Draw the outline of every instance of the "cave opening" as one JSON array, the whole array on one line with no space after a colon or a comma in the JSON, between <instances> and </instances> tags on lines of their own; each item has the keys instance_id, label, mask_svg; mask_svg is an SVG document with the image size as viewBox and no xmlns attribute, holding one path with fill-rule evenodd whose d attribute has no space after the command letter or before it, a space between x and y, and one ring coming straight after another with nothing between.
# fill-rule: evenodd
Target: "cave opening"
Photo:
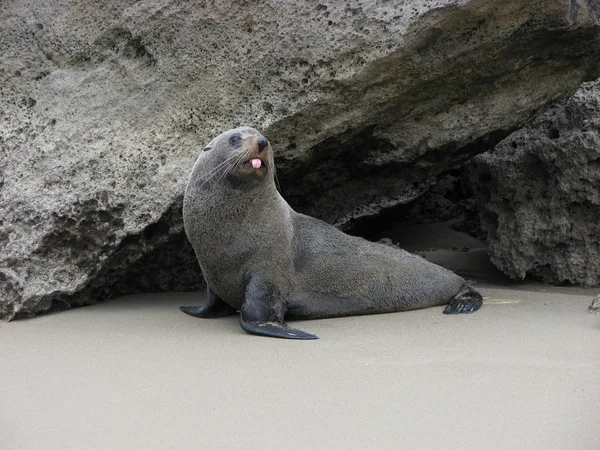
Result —
<instances>
[{"instance_id":1,"label":"cave opening","mask_svg":"<svg viewBox=\"0 0 600 450\"><path fill-rule=\"evenodd\" d=\"M423 194L410 202L383 209L380 213L355 219L344 231L349 234L362 237L369 240L379 240L392 230L399 228L438 223L448 223L452 229L485 242L485 231L482 229L472 189L465 180L461 169L456 169L442 174L435 183Z\"/></svg>"}]
</instances>

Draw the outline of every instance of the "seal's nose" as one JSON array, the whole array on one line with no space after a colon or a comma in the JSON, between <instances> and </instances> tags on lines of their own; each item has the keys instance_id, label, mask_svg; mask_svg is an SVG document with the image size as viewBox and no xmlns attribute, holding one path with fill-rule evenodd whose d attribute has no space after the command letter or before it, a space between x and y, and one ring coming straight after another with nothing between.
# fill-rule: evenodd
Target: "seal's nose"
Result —
<instances>
[{"instance_id":1,"label":"seal's nose","mask_svg":"<svg viewBox=\"0 0 600 450\"><path fill-rule=\"evenodd\" d=\"M268 143L268 142L263 136L259 137L257 142L259 150L259 152L261 152L267 147Z\"/></svg>"}]
</instances>

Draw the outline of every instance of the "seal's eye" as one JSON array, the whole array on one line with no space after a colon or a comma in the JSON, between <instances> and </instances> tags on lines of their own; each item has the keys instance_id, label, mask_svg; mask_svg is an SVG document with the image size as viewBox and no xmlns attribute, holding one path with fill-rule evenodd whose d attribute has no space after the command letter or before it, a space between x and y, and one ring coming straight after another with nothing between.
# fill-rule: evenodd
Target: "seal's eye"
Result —
<instances>
[{"instance_id":1,"label":"seal's eye","mask_svg":"<svg viewBox=\"0 0 600 450\"><path fill-rule=\"evenodd\" d=\"M238 135L234 135L229 139L229 143L233 146L238 146L241 141L241 137Z\"/></svg>"}]
</instances>

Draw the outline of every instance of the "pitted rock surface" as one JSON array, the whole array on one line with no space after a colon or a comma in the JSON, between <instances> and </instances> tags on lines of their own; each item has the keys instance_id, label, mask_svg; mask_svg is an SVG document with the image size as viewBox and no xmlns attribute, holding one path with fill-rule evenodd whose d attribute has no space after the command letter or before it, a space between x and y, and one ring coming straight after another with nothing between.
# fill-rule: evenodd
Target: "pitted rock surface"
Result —
<instances>
[{"instance_id":1,"label":"pitted rock surface","mask_svg":"<svg viewBox=\"0 0 600 450\"><path fill-rule=\"evenodd\" d=\"M430 186L439 174L457 167L473 155L489 149L545 106L573 92L581 81L598 77L598 2L580 1L470 0L259 2L102 1L74 0L67 3L7 0L0 3L0 247L0 318L26 317L54 308L69 307L128 292L163 289L196 289L200 284L197 263L182 233L179 202L196 154L216 133L242 124L260 128L275 148L281 191L295 208L346 228L356 218L414 199Z\"/></svg>"},{"instance_id":2,"label":"pitted rock surface","mask_svg":"<svg viewBox=\"0 0 600 450\"><path fill-rule=\"evenodd\" d=\"M491 152L475 157L467 170L479 204L481 221L487 232L488 249L493 263L504 272L514 278L521 279L529 275L548 283L600 286L600 81L584 84L572 97L556 105L527 126L509 136Z\"/></svg>"}]
</instances>

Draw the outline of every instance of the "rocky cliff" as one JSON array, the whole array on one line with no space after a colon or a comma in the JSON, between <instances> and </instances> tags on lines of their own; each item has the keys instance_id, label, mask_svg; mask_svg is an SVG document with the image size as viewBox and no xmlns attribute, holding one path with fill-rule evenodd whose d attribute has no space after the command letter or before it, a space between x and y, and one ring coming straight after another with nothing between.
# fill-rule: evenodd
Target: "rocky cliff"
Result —
<instances>
[{"instance_id":1,"label":"rocky cliff","mask_svg":"<svg viewBox=\"0 0 600 450\"><path fill-rule=\"evenodd\" d=\"M298 209L346 228L354 219L418 197L440 175L491 148L553 102L571 94L583 81L598 78L598 5L596 1L454 0L258 2L230 1L66 1L4 0L0 5L0 271L0 318L12 319L134 291L199 288L199 271L181 227L180 201L190 168L203 145L219 132L241 124L260 128L275 147L282 194Z\"/></svg>"}]
</instances>

